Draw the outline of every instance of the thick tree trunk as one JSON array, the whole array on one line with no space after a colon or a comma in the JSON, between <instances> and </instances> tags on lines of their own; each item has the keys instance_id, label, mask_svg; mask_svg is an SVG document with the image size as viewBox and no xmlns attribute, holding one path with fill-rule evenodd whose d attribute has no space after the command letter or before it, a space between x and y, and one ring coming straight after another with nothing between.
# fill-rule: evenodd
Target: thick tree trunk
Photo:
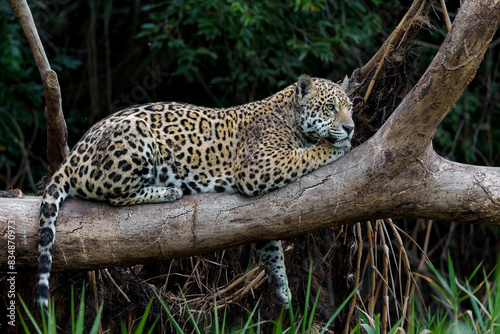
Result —
<instances>
[{"instance_id":1,"label":"thick tree trunk","mask_svg":"<svg viewBox=\"0 0 500 334\"><path fill-rule=\"evenodd\" d=\"M346 223L386 217L419 217L466 223L500 224L500 169L463 165L447 161L430 151L424 159L415 157L410 164L394 158L390 150L374 158L372 145L367 144L357 149L337 163L322 169L282 189L261 197L251 198L227 194L206 194L187 196L173 203L142 205L117 208L106 204L70 199L65 202L58 220L54 261L54 271L119 266L190 256L210 252L240 244L267 239L287 239L309 232ZM0 199L0 216L16 223L16 267L17 271L35 269L37 261L37 224L40 199L34 197L23 199ZM7 249L7 232L5 227L0 243L0 249ZM0 255L0 270L6 270L6 253Z\"/></svg>"},{"instance_id":2,"label":"thick tree trunk","mask_svg":"<svg viewBox=\"0 0 500 334\"><path fill-rule=\"evenodd\" d=\"M291 238L312 231L346 223L386 217L417 217L466 223L500 225L500 169L465 165L444 160L432 150L431 141L437 126L455 103L480 64L485 51L500 23L500 2L492 0L467 1L458 14L449 34L435 58L421 79L375 136L337 162L321 169L284 188L264 196L251 198L227 194L208 194L187 196L173 203L116 208L103 204L70 199L63 205L58 221L54 261L54 270L83 269L128 265L163 259L191 256L254 241ZM34 270L36 266L39 198L0 199L0 219L5 222L0 239L0 249L7 249L8 230L7 220L15 224L16 262L16 270ZM7 270L6 253L0 253L0 270Z\"/></svg>"}]
</instances>

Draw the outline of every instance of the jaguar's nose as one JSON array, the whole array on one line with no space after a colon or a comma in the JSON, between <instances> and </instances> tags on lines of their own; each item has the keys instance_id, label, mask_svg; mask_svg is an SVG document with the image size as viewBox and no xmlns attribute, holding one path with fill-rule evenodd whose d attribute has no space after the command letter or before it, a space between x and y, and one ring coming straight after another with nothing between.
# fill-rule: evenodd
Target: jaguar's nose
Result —
<instances>
[{"instance_id":1,"label":"jaguar's nose","mask_svg":"<svg viewBox=\"0 0 500 334\"><path fill-rule=\"evenodd\" d=\"M354 126L351 126L343 125L343 128L346 132L348 136L353 132L354 128Z\"/></svg>"}]
</instances>

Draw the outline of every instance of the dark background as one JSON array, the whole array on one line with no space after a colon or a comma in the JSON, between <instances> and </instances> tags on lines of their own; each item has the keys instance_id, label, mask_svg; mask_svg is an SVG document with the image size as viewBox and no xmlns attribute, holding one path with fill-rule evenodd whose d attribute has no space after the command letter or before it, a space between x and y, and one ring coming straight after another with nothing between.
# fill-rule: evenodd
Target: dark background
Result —
<instances>
[{"instance_id":1,"label":"dark background","mask_svg":"<svg viewBox=\"0 0 500 334\"><path fill-rule=\"evenodd\" d=\"M158 2L134 0L116 1L48 0L29 2L46 52L53 69L58 73L71 148L91 125L110 113L131 105L155 101L180 101L207 106L222 107L244 103L266 97L294 82L302 72L338 81L366 63L397 25L411 2L354 0L350 1L318 1L272 2L199 0ZM28 194L39 192L36 185L47 172L43 89L40 77L20 24L13 14L8 1L1 1L0 9L0 189L7 190L17 188ZM435 148L443 156L451 160L478 165L500 166L500 37L497 33L476 76L439 128L434 139ZM495 266L498 250L498 229L494 227L441 224L433 224L429 240L429 255L436 266L442 269L447 267L446 251L450 252L455 262L458 277L469 274L482 260L487 271ZM414 41L414 51L420 55L411 82L416 83L447 34L440 5L436 4L430 14L430 25L425 26ZM400 226L422 244L427 221L398 220ZM458 1L447 1L451 19L457 11ZM408 242L409 252L418 258L418 250Z\"/></svg>"}]
</instances>

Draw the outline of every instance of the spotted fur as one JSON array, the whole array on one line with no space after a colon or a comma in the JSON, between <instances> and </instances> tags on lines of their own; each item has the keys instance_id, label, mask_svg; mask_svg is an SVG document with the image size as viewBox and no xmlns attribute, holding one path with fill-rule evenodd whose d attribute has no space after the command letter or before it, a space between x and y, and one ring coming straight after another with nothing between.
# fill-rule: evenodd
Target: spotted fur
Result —
<instances>
[{"instance_id":1,"label":"spotted fur","mask_svg":"<svg viewBox=\"0 0 500 334\"><path fill-rule=\"evenodd\" d=\"M130 107L111 115L97 123L85 134L51 178L45 190L41 203L39 239L39 275L36 296L38 310L42 304L45 314L48 306L50 273L57 215L66 196L105 201L118 206L146 203L172 202L188 194L207 192L237 192L251 196L263 194L282 187L315 169L339 159L349 150L354 127L351 112L351 103L341 86L327 80L301 75L297 83L263 100L227 109L215 109L174 102L156 103ZM278 241L257 246L258 252L265 263L276 302L287 304L289 294L281 245Z\"/></svg>"}]
</instances>

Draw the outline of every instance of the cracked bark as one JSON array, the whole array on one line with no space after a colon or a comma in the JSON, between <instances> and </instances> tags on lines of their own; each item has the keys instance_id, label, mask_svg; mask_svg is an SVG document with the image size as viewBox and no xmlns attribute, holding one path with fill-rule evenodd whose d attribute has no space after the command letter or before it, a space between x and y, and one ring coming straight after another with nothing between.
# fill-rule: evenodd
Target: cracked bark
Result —
<instances>
[{"instance_id":1,"label":"cracked bark","mask_svg":"<svg viewBox=\"0 0 500 334\"><path fill-rule=\"evenodd\" d=\"M120 266L195 255L231 247L239 244L272 239L287 239L309 232L347 223L387 217L425 218L462 223L500 225L500 168L484 167L460 164L443 159L433 151L431 141L437 126L456 102L480 63L486 49L500 23L500 3L493 0L467 1L456 17L451 30L437 55L415 87L408 94L381 129L369 140L335 163L306 176L284 188L266 195L254 198L228 194L204 194L187 196L174 203L134 206L121 208L111 207L105 204L76 200L67 200L63 206L58 221L53 271ZM30 271L36 269L38 221L40 197L27 197L23 199L0 199L0 220L16 222L16 269ZM0 233L0 248L7 249L7 224L1 224L5 227ZM6 253L0 253L0 270L6 270Z\"/></svg>"}]
</instances>

